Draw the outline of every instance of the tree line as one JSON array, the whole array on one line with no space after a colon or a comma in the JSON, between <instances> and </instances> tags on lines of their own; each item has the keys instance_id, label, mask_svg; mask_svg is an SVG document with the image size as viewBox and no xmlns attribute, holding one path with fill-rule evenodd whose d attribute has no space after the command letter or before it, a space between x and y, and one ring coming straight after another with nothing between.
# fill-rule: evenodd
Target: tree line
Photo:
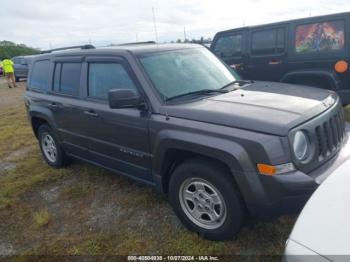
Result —
<instances>
[{"instance_id":1,"label":"tree line","mask_svg":"<svg viewBox=\"0 0 350 262\"><path fill-rule=\"evenodd\" d=\"M11 58L15 56L30 55L38 54L40 51L37 49L29 47L23 44L17 44L10 41L3 40L5 41L0 41L0 59L6 57Z\"/></svg>"}]
</instances>

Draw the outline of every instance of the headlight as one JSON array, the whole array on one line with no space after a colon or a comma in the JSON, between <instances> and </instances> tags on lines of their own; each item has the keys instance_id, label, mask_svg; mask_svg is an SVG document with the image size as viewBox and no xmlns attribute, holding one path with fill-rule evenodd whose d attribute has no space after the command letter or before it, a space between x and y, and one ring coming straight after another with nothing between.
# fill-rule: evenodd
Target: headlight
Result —
<instances>
[{"instance_id":1,"label":"headlight","mask_svg":"<svg viewBox=\"0 0 350 262\"><path fill-rule=\"evenodd\" d=\"M302 161L306 159L308 157L309 153L310 146L308 138L306 134L302 131L297 131L294 136L293 144L293 148L294 154L297 159L297 160Z\"/></svg>"}]
</instances>

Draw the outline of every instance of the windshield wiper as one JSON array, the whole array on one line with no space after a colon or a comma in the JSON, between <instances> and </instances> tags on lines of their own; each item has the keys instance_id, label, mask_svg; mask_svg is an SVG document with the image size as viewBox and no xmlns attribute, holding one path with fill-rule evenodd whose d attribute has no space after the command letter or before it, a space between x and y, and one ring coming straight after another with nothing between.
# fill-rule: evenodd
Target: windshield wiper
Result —
<instances>
[{"instance_id":1,"label":"windshield wiper","mask_svg":"<svg viewBox=\"0 0 350 262\"><path fill-rule=\"evenodd\" d=\"M217 89L218 90L212 89L201 89L203 90L194 91L178 95L171 97L166 99L166 101L168 101L183 97L187 96L196 95L205 95L215 93L225 93L229 92L227 90Z\"/></svg>"},{"instance_id":2,"label":"windshield wiper","mask_svg":"<svg viewBox=\"0 0 350 262\"><path fill-rule=\"evenodd\" d=\"M252 80L237 80L233 81L227 84L220 88L220 90L224 90L229 87L233 85L238 84L239 86L240 87L245 85L248 84L254 83L254 81ZM237 87L230 90L228 91L233 91L239 89L238 87Z\"/></svg>"}]
</instances>

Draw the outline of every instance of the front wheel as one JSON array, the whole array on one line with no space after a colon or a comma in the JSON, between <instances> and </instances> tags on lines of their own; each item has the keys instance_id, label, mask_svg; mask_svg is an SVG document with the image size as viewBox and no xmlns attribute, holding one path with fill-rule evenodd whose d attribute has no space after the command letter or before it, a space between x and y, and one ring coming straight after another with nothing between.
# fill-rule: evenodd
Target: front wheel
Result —
<instances>
[{"instance_id":1,"label":"front wheel","mask_svg":"<svg viewBox=\"0 0 350 262\"><path fill-rule=\"evenodd\" d=\"M243 219L243 205L232 179L226 170L219 163L202 158L198 158L185 162L176 168L171 177L169 188L169 199L176 213L185 226L191 230L197 232L205 238L212 240L224 240L233 238L239 231L241 227Z\"/></svg>"}]
</instances>

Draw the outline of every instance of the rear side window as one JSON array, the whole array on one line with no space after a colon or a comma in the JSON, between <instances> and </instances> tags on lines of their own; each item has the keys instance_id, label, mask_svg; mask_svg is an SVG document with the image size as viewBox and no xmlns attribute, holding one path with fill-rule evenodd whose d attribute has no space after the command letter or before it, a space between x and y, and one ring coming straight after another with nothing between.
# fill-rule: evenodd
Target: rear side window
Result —
<instances>
[{"instance_id":1,"label":"rear side window","mask_svg":"<svg viewBox=\"0 0 350 262\"><path fill-rule=\"evenodd\" d=\"M12 58L13 63L15 64L19 64L19 58Z\"/></svg>"},{"instance_id":2,"label":"rear side window","mask_svg":"<svg viewBox=\"0 0 350 262\"><path fill-rule=\"evenodd\" d=\"M277 28L279 29L274 29L258 31L252 33L251 46L251 50L252 54L260 55L271 54L282 53L285 49L285 30L282 28Z\"/></svg>"},{"instance_id":3,"label":"rear side window","mask_svg":"<svg viewBox=\"0 0 350 262\"><path fill-rule=\"evenodd\" d=\"M49 60L41 60L43 61L38 61L34 63L32 70L30 82L30 88L33 89L39 90L46 91L49 89L49 68L50 64Z\"/></svg>"},{"instance_id":4,"label":"rear side window","mask_svg":"<svg viewBox=\"0 0 350 262\"><path fill-rule=\"evenodd\" d=\"M297 54L310 53L322 52L342 50L345 45L345 28L344 21L340 20L336 21L332 21L316 23L311 23L297 26L295 33L295 51Z\"/></svg>"},{"instance_id":5,"label":"rear side window","mask_svg":"<svg viewBox=\"0 0 350 262\"><path fill-rule=\"evenodd\" d=\"M136 87L134 83L131 79L128 73L123 66L123 65L115 63L89 63L89 72L88 95L89 97L101 99L107 99L108 95L108 91L112 89L129 89L136 90Z\"/></svg>"},{"instance_id":6,"label":"rear side window","mask_svg":"<svg viewBox=\"0 0 350 262\"><path fill-rule=\"evenodd\" d=\"M54 78L54 91L64 94L73 96L77 96L79 95L80 85L81 67L81 63L58 63L55 65Z\"/></svg>"},{"instance_id":7,"label":"rear side window","mask_svg":"<svg viewBox=\"0 0 350 262\"><path fill-rule=\"evenodd\" d=\"M214 51L217 55L219 55L223 57L227 57L240 55L242 51L242 34L237 34L235 35L231 35L223 36L219 37L215 44Z\"/></svg>"}]
</instances>

